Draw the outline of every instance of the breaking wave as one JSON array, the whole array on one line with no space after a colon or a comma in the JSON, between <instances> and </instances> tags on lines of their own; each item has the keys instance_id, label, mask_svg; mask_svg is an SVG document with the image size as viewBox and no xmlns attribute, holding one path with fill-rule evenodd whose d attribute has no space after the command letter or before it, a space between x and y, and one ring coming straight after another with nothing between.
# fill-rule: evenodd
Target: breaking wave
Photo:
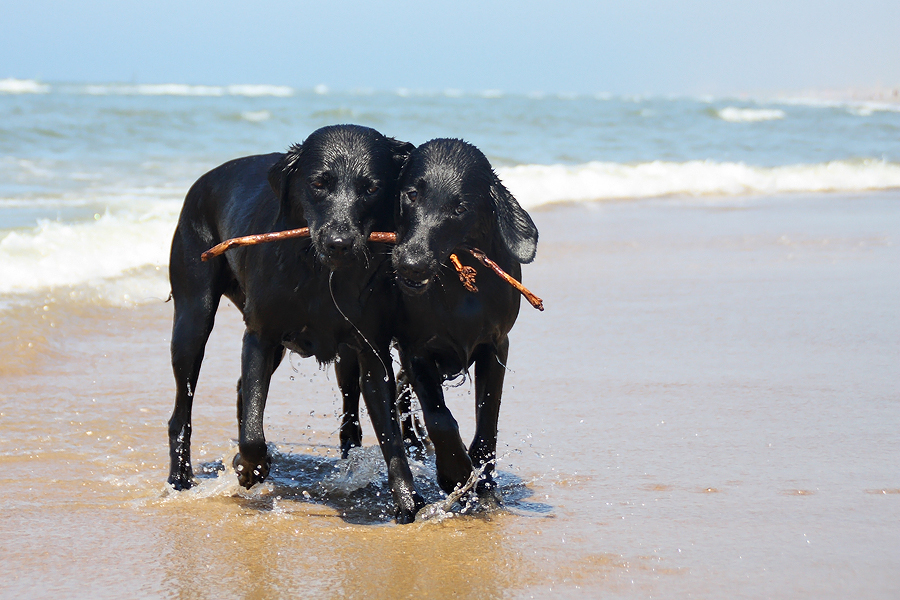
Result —
<instances>
[{"instance_id":1,"label":"breaking wave","mask_svg":"<svg viewBox=\"0 0 900 600\"><path fill-rule=\"evenodd\" d=\"M765 109L739 108L730 106L717 111L717 116L724 121L736 123L741 122L757 122L784 119L786 114L783 110L777 109Z\"/></svg>"},{"instance_id":2,"label":"breaking wave","mask_svg":"<svg viewBox=\"0 0 900 600\"><path fill-rule=\"evenodd\" d=\"M161 189L155 201L151 190L133 198L106 197L106 204L112 208L85 221L39 220L34 227L0 231L0 263L4 274L0 281L0 295L8 300L22 294L51 290L104 304L125 305L168 296L167 268L169 248L182 200ZM574 166L554 165L523 165L498 169L499 176L524 207L530 209L553 203L680 196L727 196L821 192L846 192L900 188L900 164L874 160L857 160L801 165L766 167L708 161L670 162L657 161L633 164L594 162Z\"/></svg>"},{"instance_id":3,"label":"breaking wave","mask_svg":"<svg viewBox=\"0 0 900 600\"><path fill-rule=\"evenodd\" d=\"M169 247L180 207L177 203L160 203L142 214L125 212L98 214L94 220L71 223L41 219L34 228L0 233L0 262L3 266L3 276L0 280L0 295L11 296L42 290L63 288L80 297L89 296L106 304L129 305L150 297L165 298L169 292L166 280ZM77 290L77 286L88 286L86 290Z\"/></svg>"},{"instance_id":4,"label":"breaking wave","mask_svg":"<svg viewBox=\"0 0 900 600\"><path fill-rule=\"evenodd\" d=\"M675 195L698 196L721 195L727 196L813 192L848 192L900 188L900 164L870 159L837 161L819 164L805 164L771 167L752 166L742 163L728 163L708 161L669 162L659 161L631 164L596 162L573 166L557 165L523 165L498 169L498 175L523 206L529 209L549 203L648 198Z\"/></svg>"},{"instance_id":5,"label":"breaking wave","mask_svg":"<svg viewBox=\"0 0 900 600\"><path fill-rule=\"evenodd\" d=\"M33 80L24 80L12 78L0 79L0 94L39 94L48 93L51 89L49 85L43 84Z\"/></svg>"},{"instance_id":6,"label":"breaking wave","mask_svg":"<svg viewBox=\"0 0 900 600\"><path fill-rule=\"evenodd\" d=\"M82 86L75 91L89 95L127 95L150 96L198 96L202 97L231 96L260 97L264 96L287 97L294 95L294 89L287 86L265 85L240 85L214 86L179 84L98 84Z\"/></svg>"}]
</instances>

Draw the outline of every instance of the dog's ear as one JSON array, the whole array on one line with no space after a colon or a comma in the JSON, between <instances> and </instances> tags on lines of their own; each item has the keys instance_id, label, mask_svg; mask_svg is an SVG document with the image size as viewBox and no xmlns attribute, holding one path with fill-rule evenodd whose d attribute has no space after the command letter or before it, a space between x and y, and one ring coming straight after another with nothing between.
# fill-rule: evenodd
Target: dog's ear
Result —
<instances>
[{"instance_id":1,"label":"dog's ear","mask_svg":"<svg viewBox=\"0 0 900 600\"><path fill-rule=\"evenodd\" d=\"M390 137L386 138L391 150L395 164L398 170L404 165L410 154L415 148L415 147L412 143L400 141Z\"/></svg>"},{"instance_id":2,"label":"dog's ear","mask_svg":"<svg viewBox=\"0 0 900 600\"><path fill-rule=\"evenodd\" d=\"M538 231L529 214L520 206L518 202L494 174L490 189L492 202L495 210L501 238L509 251L516 260L521 263L531 263L535 257L538 238Z\"/></svg>"},{"instance_id":3,"label":"dog's ear","mask_svg":"<svg viewBox=\"0 0 900 600\"><path fill-rule=\"evenodd\" d=\"M301 207L292 207L290 203L289 192L290 180L295 167L296 162L300 159L303 150L302 145L296 144L290 148L286 154L269 169L268 178L271 187L280 202L282 215L287 216L293 211L299 210ZM302 218L302 214L297 215L292 215L296 218Z\"/></svg>"}]
</instances>

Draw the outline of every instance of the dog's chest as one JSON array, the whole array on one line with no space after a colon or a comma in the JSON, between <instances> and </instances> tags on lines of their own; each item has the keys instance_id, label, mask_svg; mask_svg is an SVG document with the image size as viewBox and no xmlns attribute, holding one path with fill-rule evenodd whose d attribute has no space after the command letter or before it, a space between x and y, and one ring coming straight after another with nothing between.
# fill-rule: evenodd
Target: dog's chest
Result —
<instances>
[{"instance_id":1,"label":"dog's chest","mask_svg":"<svg viewBox=\"0 0 900 600\"><path fill-rule=\"evenodd\" d=\"M384 294L377 286L378 279L367 278L363 273L342 273L332 277L326 272L317 272L312 276L292 278L295 283L291 286L291 278L282 277L275 281L270 281L263 293L256 294L248 299L244 315L248 328L261 333L266 338L282 345L304 357L315 356L320 362L328 362L334 359L339 345L345 343L355 346L359 345L357 336L373 337L370 330L386 317L382 316L384 302L378 302Z\"/></svg>"},{"instance_id":2,"label":"dog's chest","mask_svg":"<svg viewBox=\"0 0 900 600\"><path fill-rule=\"evenodd\" d=\"M452 302L447 298L432 298L430 302L422 302L407 313L406 330L408 334L407 342L413 353L427 357L433 362L443 377L452 377L464 371L468 367L474 348L490 337L490 328L485 322L484 306L480 298L474 293L454 298Z\"/></svg>"}]
</instances>

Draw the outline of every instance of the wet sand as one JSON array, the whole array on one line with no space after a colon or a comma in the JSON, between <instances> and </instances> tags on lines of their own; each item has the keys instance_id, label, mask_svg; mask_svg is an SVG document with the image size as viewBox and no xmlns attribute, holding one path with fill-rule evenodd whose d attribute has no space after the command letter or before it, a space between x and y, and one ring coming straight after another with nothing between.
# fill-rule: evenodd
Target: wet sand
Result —
<instances>
[{"instance_id":1,"label":"wet sand","mask_svg":"<svg viewBox=\"0 0 900 600\"><path fill-rule=\"evenodd\" d=\"M505 509L401 527L391 523L377 452L368 447L356 453L351 474L336 450L338 401L332 371L292 356L275 375L267 409L267 435L277 451L272 481L246 493L237 487L232 473L216 471L235 453L234 385L238 376L241 323L233 306L221 308L195 398L194 466L208 470L200 486L186 493L166 493L166 425L175 391L167 356L172 305L157 302L130 309L87 306L63 297L36 298L33 307L6 314L0 326L4 363L0 370L0 506L0 596L7 598L230 598L563 597L895 598L900 591L900 225L900 191L876 194L630 202L558 207L533 213L542 234L537 261L525 268L525 284L544 299L547 311L539 314L524 303L513 335L500 426L500 476ZM472 385L449 389L450 405L468 438L472 431ZM439 499L428 463L415 466L428 499ZM368 425L363 443L375 443Z\"/></svg>"}]
</instances>

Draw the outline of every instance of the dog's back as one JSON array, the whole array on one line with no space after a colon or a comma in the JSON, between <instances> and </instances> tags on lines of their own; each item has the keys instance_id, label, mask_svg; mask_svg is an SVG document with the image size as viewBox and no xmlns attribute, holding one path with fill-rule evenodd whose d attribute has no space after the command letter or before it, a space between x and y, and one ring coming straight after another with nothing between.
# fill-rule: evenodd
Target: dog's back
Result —
<instances>
[{"instance_id":1,"label":"dog's back","mask_svg":"<svg viewBox=\"0 0 900 600\"><path fill-rule=\"evenodd\" d=\"M225 260L202 263L200 256L204 251L229 238L273 230L278 212L278 201L267 179L269 170L285 156L282 152L235 159L213 169L202 176L193 184L187 193L173 238L169 264L170 281L175 303L188 302L198 295L198 290L208 286L220 295L226 295L242 311L244 303L240 284L231 266L233 256L227 256Z\"/></svg>"}]
</instances>

